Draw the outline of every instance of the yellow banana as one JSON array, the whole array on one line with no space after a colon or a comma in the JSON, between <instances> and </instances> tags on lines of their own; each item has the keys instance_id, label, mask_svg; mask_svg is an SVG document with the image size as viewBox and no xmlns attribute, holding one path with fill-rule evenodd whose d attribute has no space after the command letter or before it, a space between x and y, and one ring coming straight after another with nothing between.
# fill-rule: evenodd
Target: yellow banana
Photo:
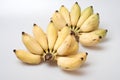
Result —
<instances>
[{"instance_id":1,"label":"yellow banana","mask_svg":"<svg viewBox=\"0 0 120 80\"><path fill-rule=\"evenodd\" d=\"M70 15L70 14L67 8L66 8L63 4L60 8L59 12L61 13L65 20L69 27L70 25L71 27Z\"/></svg>"},{"instance_id":2,"label":"yellow banana","mask_svg":"<svg viewBox=\"0 0 120 80\"><path fill-rule=\"evenodd\" d=\"M72 42L71 44L72 40L72 36L70 35L69 34L66 38L57 50L57 54L60 55L69 55L67 51L68 51L71 46Z\"/></svg>"},{"instance_id":3,"label":"yellow banana","mask_svg":"<svg viewBox=\"0 0 120 80\"><path fill-rule=\"evenodd\" d=\"M87 20L87 18L93 14L93 8L94 7L90 6L88 7L82 11L81 16L78 21L77 26L77 28L80 28L83 23Z\"/></svg>"},{"instance_id":4,"label":"yellow banana","mask_svg":"<svg viewBox=\"0 0 120 80\"><path fill-rule=\"evenodd\" d=\"M72 6L70 14L72 26L75 27L77 24L79 18L81 14L81 10L80 7L77 2Z\"/></svg>"},{"instance_id":5,"label":"yellow banana","mask_svg":"<svg viewBox=\"0 0 120 80\"><path fill-rule=\"evenodd\" d=\"M56 10L52 17L52 20L56 27L60 30L61 30L64 26L65 28L66 22L64 18L60 13L58 10Z\"/></svg>"},{"instance_id":6,"label":"yellow banana","mask_svg":"<svg viewBox=\"0 0 120 80\"><path fill-rule=\"evenodd\" d=\"M73 57L80 59L81 57L82 61L82 64L85 62L88 54L87 52L81 52L73 55L69 55L66 57L75 58Z\"/></svg>"},{"instance_id":7,"label":"yellow banana","mask_svg":"<svg viewBox=\"0 0 120 80\"><path fill-rule=\"evenodd\" d=\"M35 55L29 52L22 50L13 50L15 53L18 59L19 59L23 62L29 64L39 64L41 61L41 56L39 55Z\"/></svg>"},{"instance_id":8,"label":"yellow banana","mask_svg":"<svg viewBox=\"0 0 120 80\"><path fill-rule=\"evenodd\" d=\"M34 24L33 27L34 25L33 30L33 34L36 40L44 50L47 50L48 48L48 44L46 35L43 31L38 25Z\"/></svg>"},{"instance_id":9,"label":"yellow banana","mask_svg":"<svg viewBox=\"0 0 120 80\"><path fill-rule=\"evenodd\" d=\"M47 32L48 44L50 50L53 50L56 40L58 36L57 30L53 22L51 21L48 26L47 28Z\"/></svg>"},{"instance_id":10,"label":"yellow banana","mask_svg":"<svg viewBox=\"0 0 120 80\"><path fill-rule=\"evenodd\" d=\"M77 53L79 49L79 45L74 36L75 35L72 35L72 39L70 48L68 49L66 53L70 55L72 54L76 54Z\"/></svg>"},{"instance_id":11,"label":"yellow banana","mask_svg":"<svg viewBox=\"0 0 120 80\"><path fill-rule=\"evenodd\" d=\"M69 70L70 71L78 69L81 65L82 63L82 58L78 58L74 57L70 58L71 57L58 57L57 60L57 64L61 69L65 70Z\"/></svg>"},{"instance_id":12,"label":"yellow banana","mask_svg":"<svg viewBox=\"0 0 120 80\"><path fill-rule=\"evenodd\" d=\"M100 41L102 37L102 36L94 34L96 33L91 32L89 33L82 33L78 36L80 37L79 40L82 45L87 46L93 46L100 42Z\"/></svg>"},{"instance_id":13,"label":"yellow banana","mask_svg":"<svg viewBox=\"0 0 120 80\"><path fill-rule=\"evenodd\" d=\"M62 43L65 39L70 33L70 29L68 27L64 27L60 32L55 44L54 49L55 50L57 50Z\"/></svg>"},{"instance_id":14,"label":"yellow banana","mask_svg":"<svg viewBox=\"0 0 120 80\"><path fill-rule=\"evenodd\" d=\"M43 52L43 50L39 44L33 37L28 34L24 32L22 32L22 40L27 49L32 53L37 54L42 54Z\"/></svg>"},{"instance_id":15,"label":"yellow banana","mask_svg":"<svg viewBox=\"0 0 120 80\"><path fill-rule=\"evenodd\" d=\"M97 12L96 14L92 14L81 26L80 28L80 32L89 32L97 29L99 25L99 14Z\"/></svg>"},{"instance_id":16,"label":"yellow banana","mask_svg":"<svg viewBox=\"0 0 120 80\"><path fill-rule=\"evenodd\" d=\"M106 29L98 29L92 32L93 33L102 37L103 39L106 35L108 30Z\"/></svg>"}]
</instances>

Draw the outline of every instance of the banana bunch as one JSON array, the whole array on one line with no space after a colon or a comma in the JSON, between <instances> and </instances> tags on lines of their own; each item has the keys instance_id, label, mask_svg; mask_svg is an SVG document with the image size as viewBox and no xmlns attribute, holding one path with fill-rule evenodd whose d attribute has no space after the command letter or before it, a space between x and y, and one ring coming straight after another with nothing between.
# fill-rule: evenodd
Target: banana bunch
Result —
<instances>
[{"instance_id":1,"label":"banana bunch","mask_svg":"<svg viewBox=\"0 0 120 80\"><path fill-rule=\"evenodd\" d=\"M42 60L43 61L48 61L46 62L53 61L57 61L58 66L65 70L74 70L78 68L84 63L86 59L87 53L78 53L79 45L74 36L71 32L70 28L67 27L69 26L66 26L59 31L58 30L55 26L53 22L54 21L50 21L49 25L48 23L47 31L46 33L36 24L33 25L33 36L29 35L28 33L22 32L22 41L25 46L26 47L28 51L22 50L18 50L14 49L13 51L16 55L18 59L19 59L23 62L29 64L40 64Z\"/></svg>"},{"instance_id":2,"label":"banana bunch","mask_svg":"<svg viewBox=\"0 0 120 80\"><path fill-rule=\"evenodd\" d=\"M58 30L60 30L66 26L67 25L71 30L73 35L74 33L75 37L76 39L77 37L77 39L82 45L87 46L93 46L100 42L105 36L107 32L107 30L105 29L100 29L99 26L99 13L94 13L93 10L93 6L90 6L85 9L82 12L81 9L78 3L76 1L75 3L72 7L70 13L68 10L63 4L58 11L57 9L54 14L53 13L51 20L52 18L53 23L54 23Z\"/></svg>"}]
</instances>

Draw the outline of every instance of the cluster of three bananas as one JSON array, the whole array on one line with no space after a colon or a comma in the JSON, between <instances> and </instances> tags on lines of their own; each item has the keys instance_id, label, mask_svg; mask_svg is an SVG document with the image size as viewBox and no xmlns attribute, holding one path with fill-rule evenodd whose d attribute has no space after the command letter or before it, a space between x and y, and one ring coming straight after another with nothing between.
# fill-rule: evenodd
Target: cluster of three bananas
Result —
<instances>
[{"instance_id":1,"label":"cluster of three bananas","mask_svg":"<svg viewBox=\"0 0 120 80\"><path fill-rule=\"evenodd\" d=\"M99 15L98 13L94 13L93 11L93 7L91 6L88 7L82 11L81 10L81 9L78 3L76 2L72 7L70 13L67 8L63 5L62 5L59 10L60 11L56 10L51 19L52 19L56 27L60 30L67 25L68 25L68 26L76 37L77 35L79 39L78 41L83 45L86 46L93 46L100 42L105 36L107 31L106 29L100 29L99 26Z\"/></svg>"},{"instance_id":2,"label":"cluster of three bananas","mask_svg":"<svg viewBox=\"0 0 120 80\"><path fill-rule=\"evenodd\" d=\"M66 70L74 70L78 68L85 62L87 55L87 53L86 52L82 52L78 54L79 45L75 38L73 34L71 34L71 30L67 26L60 30L59 32L58 30L55 26L53 22L54 21L50 21L50 22L47 28L47 33L45 34L41 28L37 25L35 23L33 26L33 35L35 36L30 36L30 35L24 32L22 32L22 40L24 44L29 51L30 52L28 52L24 50L17 50L15 49L13 50L18 58L23 62L29 64L39 64L42 60L45 61L57 61L57 65L63 69Z\"/></svg>"}]
</instances>

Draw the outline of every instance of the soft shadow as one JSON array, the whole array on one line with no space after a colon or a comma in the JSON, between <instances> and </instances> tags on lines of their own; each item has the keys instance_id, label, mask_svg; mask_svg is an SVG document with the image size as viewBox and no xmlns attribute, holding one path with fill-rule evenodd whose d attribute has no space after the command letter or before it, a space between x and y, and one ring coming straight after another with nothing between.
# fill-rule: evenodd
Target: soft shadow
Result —
<instances>
[{"instance_id":1,"label":"soft shadow","mask_svg":"<svg viewBox=\"0 0 120 80\"><path fill-rule=\"evenodd\" d=\"M89 46L91 47L82 46L88 49L95 50L103 50L105 48L103 47L98 45L96 46Z\"/></svg>"},{"instance_id":2,"label":"soft shadow","mask_svg":"<svg viewBox=\"0 0 120 80\"><path fill-rule=\"evenodd\" d=\"M82 75L86 75L87 73L86 72L81 70L69 71L62 70L63 72L68 74L71 75L79 76Z\"/></svg>"},{"instance_id":3,"label":"soft shadow","mask_svg":"<svg viewBox=\"0 0 120 80\"><path fill-rule=\"evenodd\" d=\"M23 66L38 66L44 63L42 63L42 62L38 64L29 64L22 62L17 63L20 64Z\"/></svg>"},{"instance_id":4,"label":"soft shadow","mask_svg":"<svg viewBox=\"0 0 120 80\"><path fill-rule=\"evenodd\" d=\"M85 63L80 67L83 68L90 66L91 64L87 62L88 63Z\"/></svg>"},{"instance_id":5,"label":"soft shadow","mask_svg":"<svg viewBox=\"0 0 120 80\"><path fill-rule=\"evenodd\" d=\"M101 42L102 43L107 42L111 39L109 38L104 38Z\"/></svg>"},{"instance_id":6,"label":"soft shadow","mask_svg":"<svg viewBox=\"0 0 120 80\"><path fill-rule=\"evenodd\" d=\"M57 67L57 61L50 61L52 62L47 62L47 64L51 67Z\"/></svg>"}]
</instances>

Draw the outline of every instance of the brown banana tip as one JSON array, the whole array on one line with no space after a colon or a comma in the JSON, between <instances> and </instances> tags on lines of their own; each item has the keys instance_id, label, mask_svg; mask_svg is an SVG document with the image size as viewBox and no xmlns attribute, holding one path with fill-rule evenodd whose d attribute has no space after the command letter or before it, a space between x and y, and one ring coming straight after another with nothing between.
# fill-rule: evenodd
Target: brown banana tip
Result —
<instances>
[{"instance_id":1,"label":"brown banana tip","mask_svg":"<svg viewBox=\"0 0 120 80\"><path fill-rule=\"evenodd\" d=\"M16 53L16 49L14 49L13 52Z\"/></svg>"},{"instance_id":2,"label":"brown banana tip","mask_svg":"<svg viewBox=\"0 0 120 80\"><path fill-rule=\"evenodd\" d=\"M64 25L67 26L68 26L68 24Z\"/></svg>"},{"instance_id":3,"label":"brown banana tip","mask_svg":"<svg viewBox=\"0 0 120 80\"><path fill-rule=\"evenodd\" d=\"M78 4L78 2L75 2L75 4Z\"/></svg>"},{"instance_id":4,"label":"brown banana tip","mask_svg":"<svg viewBox=\"0 0 120 80\"><path fill-rule=\"evenodd\" d=\"M103 36L99 36L99 39L103 38L101 37Z\"/></svg>"},{"instance_id":5,"label":"brown banana tip","mask_svg":"<svg viewBox=\"0 0 120 80\"><path fill-rule=\"evenodd\" d=\"M25 32L22 32L22 35L25 35Z\"/></svg>"},{"instance_id":6,"label":"brown banana tip","mask_svg":"<svg viewBox=\"0 0 120 80\"><path fill-rule=\"evenodd\" d=\"M87 55L88 55L87 51L86 54Z\"/></svg>"},{"instance_id":7,"label":"brown banana tip","mask_svg":"<svg viewBox=\"0 0 120 80\"><path fill-rule=\"evenodd\" d=\"M34 26L38 25L34 23L33 26Z\"/></svg>"},{"instance_id":8,"label":"brown banana tip","mask_svg":"<svg viewBox=\"0 0 120 80\"><path fill-rule=\"evenodd\" d=\"M70 35L75 35L75 32L71 30Z\"/></svg>"},{"instance_id":9,"label":"brown banana tip","mask_svg":"<svg viewBox=\"0 0 120 80\"><path fill-rule=\"evenodd\" d=\"M64 7L64 5L61 5L61 7Z\"/></svg>"},{"instance_id":10,"label":"brown banana tip","mask_svg":"<svg viewBox=\"0 0 120 80\"><path fill-rule=\"evenodd\" d=\"M108 32L107 28L105 31Z\"/></svg>"},{"instance_id":11,"label":"brown banana tip","mask_svg":"<svg viewBox=\"0 0 120 80\"><path fill-rule=\"evenodd\" d=\"M58 10L54 11L57 12L58 12Z\"/></svg>"},{"instance_id":12,"label":"brown banana tip","mask_svg":"<svg viewBox=\"0 0 120 80\"><path fill-rule=\"evenodd\" d=\"M85 58L82 57L79 59L83 60Z\"/></svg>"},{"instance_id":13,"label":"brown banana tip","mask_svg":"<svg viewBox=\"0 0 120 80\"><path fill-rule=\"evenodd\" d=\"M51 23L54 23L52 22L54 21L50 20Z\"/></svg>"},{"instance_id":14,"label":"brown banana tip","mask_svg":"<svg viewBox=\"0 0 120 80\"><path fill-rule=\"evenodd\" d=\"M93 8L93 6L89 6L92 8Z\"/></svg>"},{"instance_id":15,"label":"brown banana tip","mask_svg":"<svg viewBox=\"0 0 120 80\"><path fill-rule=\"evenodd\" d=\"M99 16L99 13L96 14Z\"/></svg>"},{"instance_id":16,"label":"brown banana tip","mask_svg":"<svg viewBox=\"0 0 120 80\"><path fill-rule=\"evenodd\" d=\"M51 53L47 53L45 56L45 61L49 61L52 57L52 54Z\"/></svg>"}]
</instances>

